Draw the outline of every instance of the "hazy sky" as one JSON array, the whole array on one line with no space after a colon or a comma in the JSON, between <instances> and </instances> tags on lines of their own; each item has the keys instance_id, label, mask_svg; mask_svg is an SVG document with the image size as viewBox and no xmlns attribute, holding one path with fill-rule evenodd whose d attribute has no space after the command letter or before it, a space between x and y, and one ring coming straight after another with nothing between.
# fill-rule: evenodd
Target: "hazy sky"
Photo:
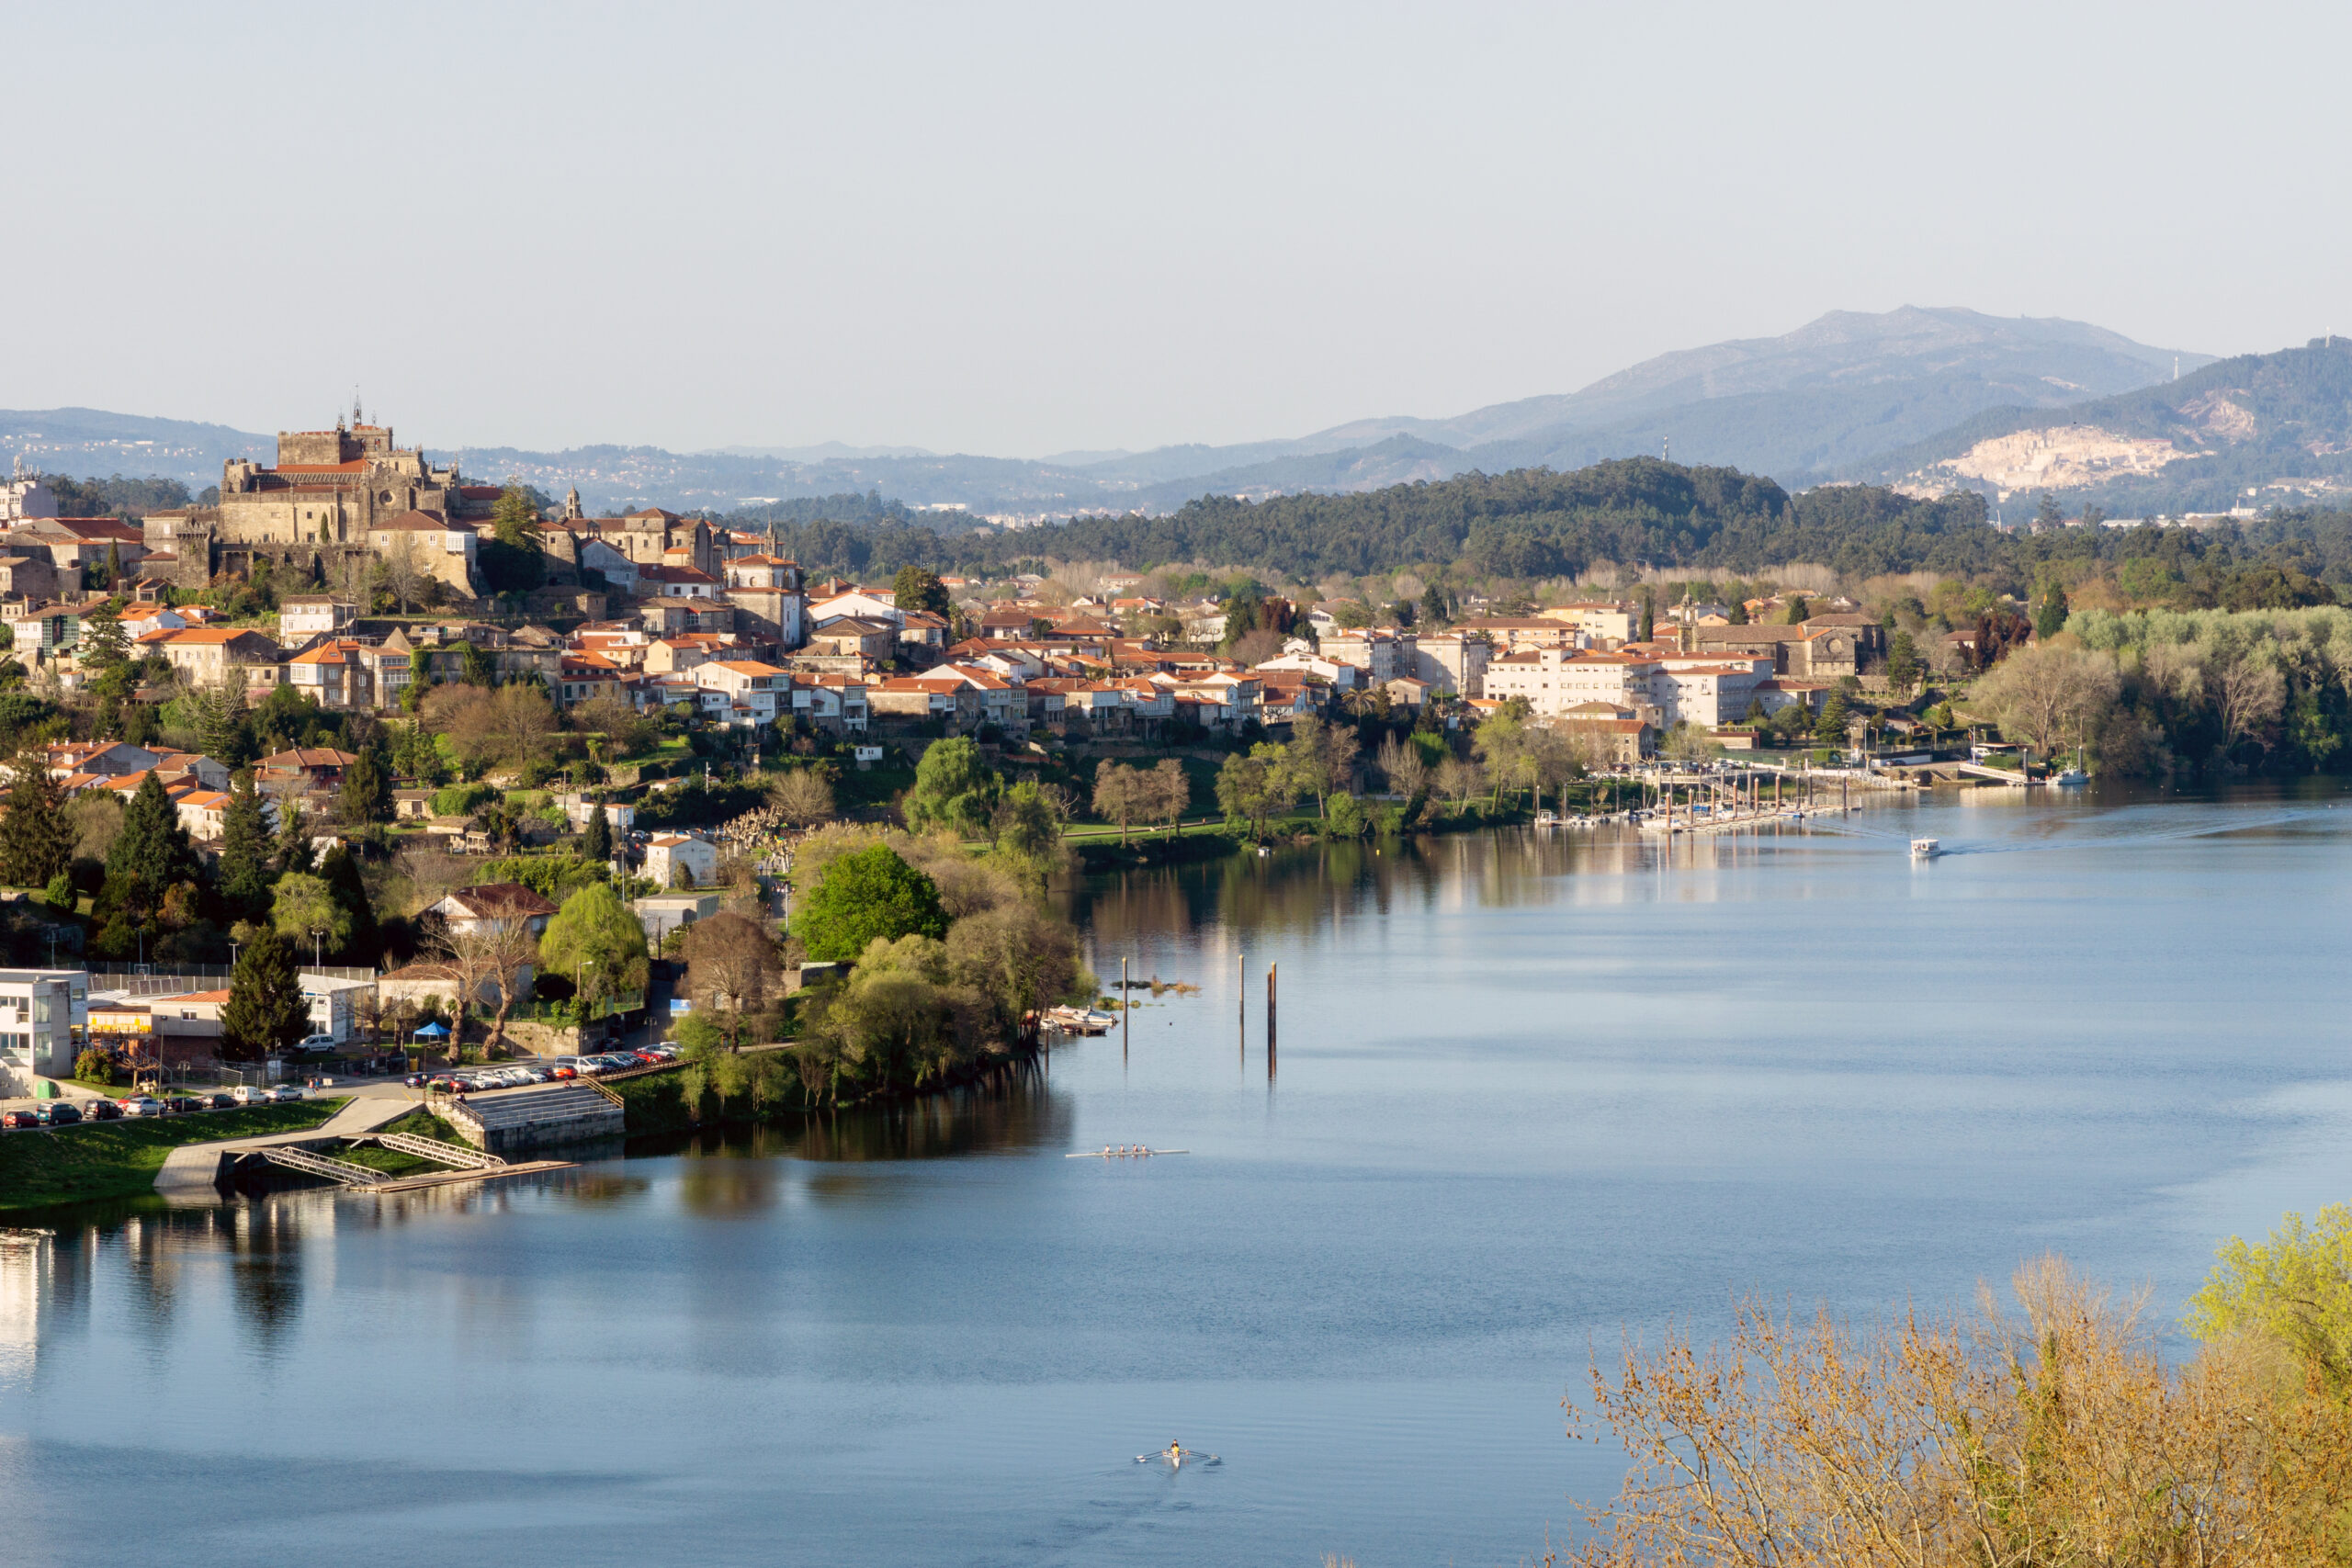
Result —
<instances>
[{"instance_id":1,"label":"hazy sky","mask_svg":"<svg viewBox=\"0 0 2352 1568\"><path fill-rule=\"evenodd\" d=\"M887 442L1003 455L1293 435L1363 415L1441 414L1585 383L1659 351L1789 330L1825 310L1921 304L2086 319L2157 345L2224 353L2270 349L2352 324L2338 304L2349 231L2340 78L2352 17L2346 6L1762 6L797 5L109 5L14 6L5 33L9 243L0 250L0 407L76 404L272 429L319 423L358 386L371 411L433 446Z\"/></svg>"}]
</instances>

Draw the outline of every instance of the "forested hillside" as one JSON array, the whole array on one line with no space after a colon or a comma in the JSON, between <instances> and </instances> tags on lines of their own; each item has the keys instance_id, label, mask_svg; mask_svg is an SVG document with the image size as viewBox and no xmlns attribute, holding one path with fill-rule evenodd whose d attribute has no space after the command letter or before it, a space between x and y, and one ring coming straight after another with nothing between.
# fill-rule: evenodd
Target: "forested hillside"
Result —
<instances>
[{"instance_id":1,"label":"forested hillside","mask_svg":"<svg viewBox=\"0 0 2352 1568\"><path fill-rule=\"evenodd\" d=\"M1170 515L1092 518L1009 533L975 529L949 536L862 497L841 497L838 511L876 519L776 522L778 547L813 571L876 578L908 563L978 576L1047 559L1117 561L1136 570L1185 562L1250 570L1272 584L1427 568L1487 580L1554 580L1617 567L1748 574L1792 562L1819 563L1851 580L1922 570L2023 592L2045 566L2137 566L2133 580L2156 586L2149 596L2192 605L2278 606L2327 601L2327 587L2352 590L2352 515L2329 510L2277 511L2257 521L2203 528L1994 527L1973 492L1924 502L1874 486L1826 486L1792 497L1772 481L1730 470L1629 458L1560 474L1542 468L1352 494L1287 496L1255 503L1220 497L1194 501Z\"/></svg>"}]
</instances>

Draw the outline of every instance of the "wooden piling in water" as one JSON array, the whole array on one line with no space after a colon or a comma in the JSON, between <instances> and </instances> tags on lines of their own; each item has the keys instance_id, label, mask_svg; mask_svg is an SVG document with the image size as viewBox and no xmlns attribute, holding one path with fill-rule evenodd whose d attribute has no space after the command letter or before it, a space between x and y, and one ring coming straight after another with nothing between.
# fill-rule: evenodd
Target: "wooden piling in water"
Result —
<instances>
[{"instance_id":1,"label":"wooden piling in water","mask_svg":"<svg viewBox=\"0 0 2352 1568\"><path fill-rule=\"evenodd\" d=\"M1269 1077L1272 1077L1276 1046L1277 1021L1277 985L1278 964L1270 964L1267 981L1266 1028L1267 1055Z\"/></svg>"}]
</instances>

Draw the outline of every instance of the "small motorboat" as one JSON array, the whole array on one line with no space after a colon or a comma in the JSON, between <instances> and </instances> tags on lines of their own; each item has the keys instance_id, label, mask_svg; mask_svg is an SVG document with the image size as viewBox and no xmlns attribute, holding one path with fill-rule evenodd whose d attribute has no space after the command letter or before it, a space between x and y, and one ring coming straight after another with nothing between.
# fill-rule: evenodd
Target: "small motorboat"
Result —
<instances>
[{"instance_id":1,"label":"small motorboat","mask_svg":"<svg viewBox=\"0 0 2352 1568\"><path fill-rule=\"evenodd\" d=\"M1922 837L1912 839L1910 845L1910 853L1913 859L1917 860L1936 858L1942 852L1938 839Z\"/></svg>"}]
</instances>

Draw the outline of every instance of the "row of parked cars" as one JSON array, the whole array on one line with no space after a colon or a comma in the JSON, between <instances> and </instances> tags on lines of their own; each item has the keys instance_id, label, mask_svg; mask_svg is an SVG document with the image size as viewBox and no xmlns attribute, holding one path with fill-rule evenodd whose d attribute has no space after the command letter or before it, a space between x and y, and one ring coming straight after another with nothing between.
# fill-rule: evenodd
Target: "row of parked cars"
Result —
<instances>
[{"instance_id":1,"label":"row of parked cars","mask_svg":"<svg viewBox=\"0 0 2352 1568\"><path fill-rule=\"evenodd\" d=\"M548 1066L527 1065L430 1075L415 1074L406 1079L407 1086L445 1093L473 1093L598 1076L650 1066L665 1065L677 1059L677 1047L664 1044L582 1056L560 1056Z\"/></svg>"},{"instance_id":2,"label":"row of parked cars","mask_svg":"<svg viewBox=\"0 0 2352 1568\"><path fill-rule=\"evenodd\" d=\"M14 1110L0 1114L0 1130L20 1130L130 1118L152 1117L302 1100L307 1097L301 1089L288 1084L271 1088L245 1085L233 1090L169 1096L160 1100L141 1093L115 1100L96 1099L79 1101L62 1100L44 1102L30 1110Z\"/></svg>"}]
</instances>

